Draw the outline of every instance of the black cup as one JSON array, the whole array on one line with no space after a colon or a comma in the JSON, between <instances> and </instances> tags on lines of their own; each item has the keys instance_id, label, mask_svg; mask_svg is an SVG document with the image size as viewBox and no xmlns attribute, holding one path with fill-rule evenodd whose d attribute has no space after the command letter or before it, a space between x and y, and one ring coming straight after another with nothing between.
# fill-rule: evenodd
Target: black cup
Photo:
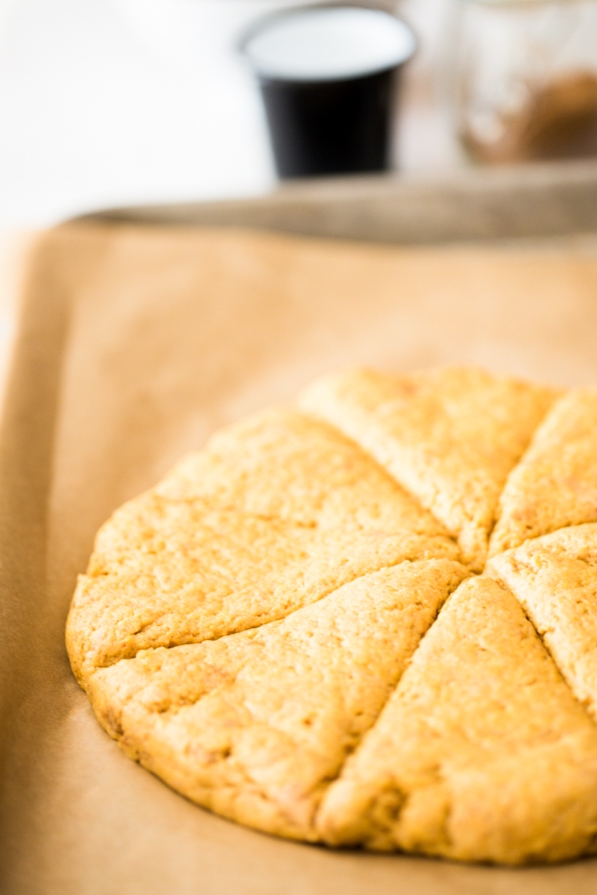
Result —
<instances>
[{"instance_id":1,"label":"black cup","mask_svg":"<svg viewBox=\"0 0 597 895\"><path fill-rule=\"evenodd\" d=\"M412 56L415 46L414 35L406 24L389 13L363 6L331 4L323 4L289 10L266 17L255 24L241 41L241 49L252 64L259 82L264 103L278 175L282 178L290 178L388 170L391 164L392 146L392 120L396 105L395 100L401 68ZM291 16L316 16L320 10L356 9L388 18L388 27L401 27L411 37L412 48L407 56L371 69L353 74L345 71L339 76L307 77L273 73L264 70L251 51L253 40L280 22L291 24Z\"/></svg>"}]
</instances>

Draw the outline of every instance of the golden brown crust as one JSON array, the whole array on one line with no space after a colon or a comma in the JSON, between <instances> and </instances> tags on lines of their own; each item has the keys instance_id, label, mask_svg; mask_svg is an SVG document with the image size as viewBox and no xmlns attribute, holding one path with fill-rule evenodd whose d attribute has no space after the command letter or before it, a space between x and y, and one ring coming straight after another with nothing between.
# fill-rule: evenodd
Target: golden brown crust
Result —
<instances>
[{"instance_id":1,"label":"golden brown crust","mask_svg":"<svg viewBox=\"0 0 597 895\"><path fill-rule=\"evenodd\" d=\"M396 376L365 370L356 370L315 381L300 397L299 406L333 424L363 447L458 538L465 559L475 571L481 571L485 562L489 534L493 525L500 494L508 475L527 447L535 430L556 397L554 390L504 377L494 377L479 369L459 368Z\"/></svg>"},{"instance_id":2,"label":"golden brown crust","mask_svg":"<svg viewBox=\"0 0 597 895\"><path fill-rule=\"evenodd\" d=\"M421 639L447 597L468 573L464 567L446 559L403 564L367 575L280 621L211 642L141 652L136 657L96 671L88 681L89 696L103 725L127 750L191 799L243 823L293 838L316 839L313 815L326 785L338 772L344 760L376 718Z\"/></svg>"},{"instance_id":3,"label":"golden brown crust","mask_svg":"<svg viewBox=\"0 0 597 895\"><path fill-rule=\"evenodd\" d=\"M597 524L577 525L593 518L597 479L593 429L597 392L583 389L558 399L555 390L462 368L399 376L358 371L318 381L299 398L299 409L269 409L216 434L204 450L185 458L158 486L121 507L99 532L86 575L80 577L67 623L68 656L102 724L128 754L194 801L239 822L289 838L502 863L557 861L597 851ZM493 526L490 563L484 568L488 540Z\"/></svg>"},{"instance_id":4,"label":"golden brown crust","mask_svg":"<svg viewBox=\"0 0 597 895\"><path fill-rule=\"evenodd\" d=\"M488 573L506 585L516 596L542 638L576 697L597 721L597 524L588 524L566 529L529 541L520 547L496 557L489 563Z\"/></svg>"},{"instance_id":5,"label":"golden brown crust","mask_svg":"<svg viewBox=\"0 0 597 895\"><path fill-rule=\"evenodd\" d=\"M320 833L329 844L363 844L378 851L400 849L455 859L510 863L562 860L594 848L597 825L597 729L571 694L515 598L489 578L474 578L462 584L449 600L419 648L382 715L324 798L318 821Z\"/></svg>"},{"instance_id":6,"label":"golden brown crust","mask_svg":"<svg viewBox=\"0 0 597 895\"><path fill-rule=\"evenodd\" d=\"M563 397L555 404L538 430L528 450L519 465L512 472L501 495L499 518L491 539L489 555L495 555L511 548L517 547L525 541L568 526L597 521L597 389L574 390Z\"/></svg>"},{"instance_id":7,"label":"golden brown crust","mask_svg":"<svg viewBox=\"0 0 597 895\"><path fill-rule=\"evenodd\" d=\"M67 641L72 664L81 681L94 668L136 655L137 650L198 642L267 623L323 596L356 577L402 561L436 557L459 558L459 551L440 524L355 445L327 425L291 410L267 411L216 435L204 451L184 459L159 486L124 505L100 530L86 576L80 577L68 620Z\"/></svg>"}]
</instances>

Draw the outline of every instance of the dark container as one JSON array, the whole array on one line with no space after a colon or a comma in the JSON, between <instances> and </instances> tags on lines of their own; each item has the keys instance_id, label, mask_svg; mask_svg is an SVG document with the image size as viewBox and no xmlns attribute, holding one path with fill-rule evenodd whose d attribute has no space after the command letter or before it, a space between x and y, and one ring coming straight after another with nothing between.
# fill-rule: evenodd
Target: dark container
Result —
<instances>
[{"instance_id":1,"label":"dark container","mask_svg":"<svg viewBox=\"0 0 597 895\"><path fill-rule=\"evenodd\" d=\"M355 172L379 171L389 168L391 157L391 138L394 89L398 74L393 68L366 76L315 83L277 80L259 77L278 174L283 178Z\"/></svg>"},{"instance_id":2,"label":"dark container","mask_svg":"<svg viewBox=\"0 0 597 895\"><path fill-rule=\"evenodd\" d=\"M393 124L397 103L397 92L401 68L409 59L404 59L397 63L380 69L338 78L292 78L273 76L256 71L264 103L277 171L280 178L293 178L388 170L391 164ZM249 40L273 21L292 15L297 10L289 10L265 18L250 30L241 43L241 50L245 49ZM307 7L311 11L336 6Z\"/></svg>"}]
</instances>

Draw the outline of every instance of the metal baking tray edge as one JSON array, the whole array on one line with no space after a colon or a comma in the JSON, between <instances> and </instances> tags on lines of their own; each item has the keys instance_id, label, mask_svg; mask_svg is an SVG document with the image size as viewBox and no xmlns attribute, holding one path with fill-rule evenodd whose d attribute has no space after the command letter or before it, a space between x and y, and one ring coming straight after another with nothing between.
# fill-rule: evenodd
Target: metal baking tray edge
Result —
<instances>
[{"instance_id":1,"label":"metal baking tray edge","mask_svg":"<svg viewBox=\"0 0 597 895\"><path fill-rule=\"evenodd\" d=\"M597 160L522 165L496 168L465 168L443 173L402 175L396 174L346 177L287 182L265 196L230 200L144 205L107 209L78 217L77 221L248 227L317 236L399 244L425 244L532 239L558 239L576 234L597 233Z\"/></svg>"}]
</instances>

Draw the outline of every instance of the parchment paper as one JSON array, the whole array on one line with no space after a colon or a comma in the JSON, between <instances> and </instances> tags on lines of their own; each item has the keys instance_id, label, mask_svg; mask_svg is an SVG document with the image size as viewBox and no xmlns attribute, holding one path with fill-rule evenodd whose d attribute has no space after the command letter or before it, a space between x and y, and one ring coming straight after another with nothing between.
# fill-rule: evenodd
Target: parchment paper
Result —
<instances>
[{"instance_id":1,"label":"parchment paper","mask_svg":"<svg viewBox=\"0 0 597 895\"><path fill-rule=\"evenodd\" d=\"M278 840L237 826L195 807L126 758L100 728L70 672L63 644L64 621L77 573L84 569L96 529L117 505L158 479L182 452L201 445L213 429L265 404L288 400L309 379L327 370L360 362L400 370L450 363L472 363L560 384L597 383L597 254L584 249L559 254L498 249L394 249L236 231L78 225L59 229L43 237L30 261L0 440L1 729L1 895L322 895L517 895L594 894L597 890L597 863L517 870L462 866L423 859L336 852Z\"/></svg>"}]
</instances>

